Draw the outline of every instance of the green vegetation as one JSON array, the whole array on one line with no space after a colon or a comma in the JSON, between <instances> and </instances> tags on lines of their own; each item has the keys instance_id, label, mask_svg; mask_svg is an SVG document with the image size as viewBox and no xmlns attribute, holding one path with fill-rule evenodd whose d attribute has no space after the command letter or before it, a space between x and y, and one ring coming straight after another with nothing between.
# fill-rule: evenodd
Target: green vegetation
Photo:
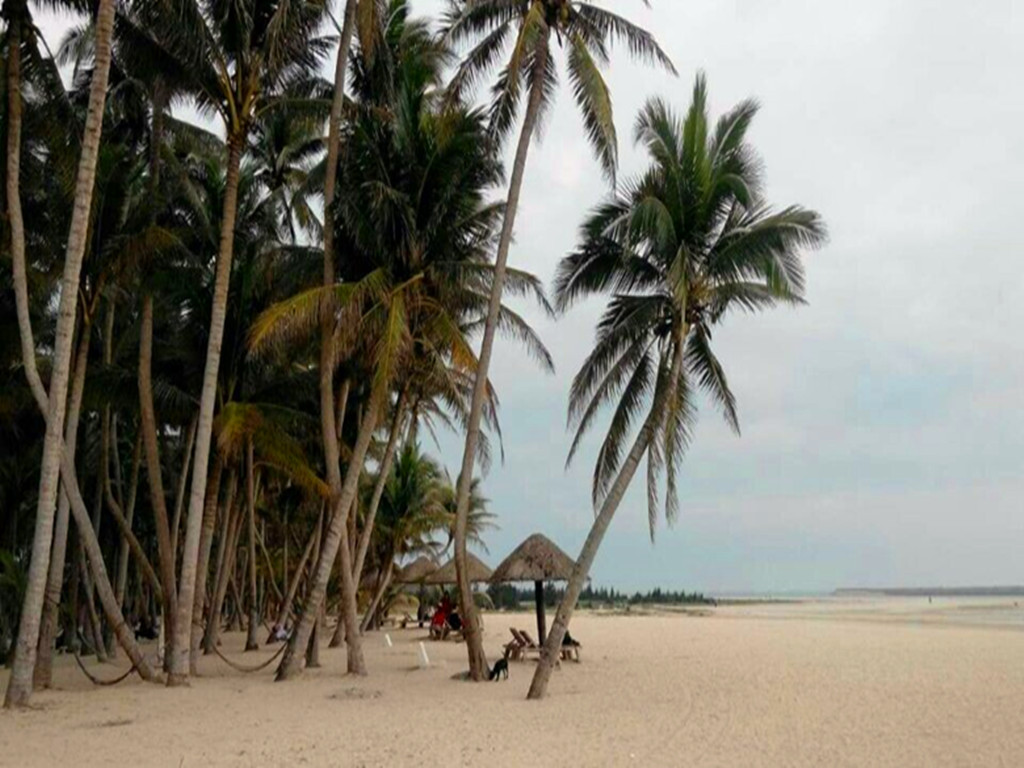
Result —
<instances>
[{"instance_id":1,"label":"green vegetation","mask_svg":"<svg viewBox=\"0 0 1024 768\"><path fill-rule=\"evenodd\" d=\"M497 393L487 374L497 336L521 345L544 374L554 363L536 331L507 299L533 302L550 318L587 296L613 294L593 351L574 382L569 405L578 445L607 404L615 409L595 470L593 498L605 527L642 458L647 459L652 536L662 476L666 516L676 516L677 476L695 414L694 393L703 389L737 427L735 403L711 346L712 331L728 314L802 301L801 251L823 240L818 216L801 208L769 209L745 134L755 108L747 102L711 127L701 78L685 120L659 100L646 106L636 128L652 167L616 189L583 226L580 248L559 267L552 307L540 278L507 264L530 146L556 98L562 64L588 140L609 183L617 180L617 132L604 73L614 43L639 61L675 71L651 34L609 11L578 0L451 0L442 19L415 19L407 0L347 0L335 15L323 0L140 0L56 4L75 21L53 55L43 42L26 0L2 0L1 134L5 143L0 242L0 652L13 666L5 704L23 707L34 689L48 687L57 647L107 658L121 650L146 681L185 685L202 653L214 653L223 627L248 628L246 650L259 648L261 623L291 629L276 676L284 681L315 661L323 612L336 610L349 673L367 674L360 636L399 593L392 578L405 559L421 552L455 557L459 594L468 599L467 546L486 551L484 539L494 524L481 477L502 450ZM552 635L560 641L575 602L700 602L702 596L658 591L630 598L582 587L604 528L582 552L583 567L566 590L547 593L561 604ZM464 456L450 474L420 446L441 428L465 435ZM471 678L487 670L473 600L460 600ZM166 644L162 670L135 638L160 624ZM182 106L196 108L216 129L182 120ZM523 597L502 588L494 592L498 604Z\"/></svg>"}]
</instances>

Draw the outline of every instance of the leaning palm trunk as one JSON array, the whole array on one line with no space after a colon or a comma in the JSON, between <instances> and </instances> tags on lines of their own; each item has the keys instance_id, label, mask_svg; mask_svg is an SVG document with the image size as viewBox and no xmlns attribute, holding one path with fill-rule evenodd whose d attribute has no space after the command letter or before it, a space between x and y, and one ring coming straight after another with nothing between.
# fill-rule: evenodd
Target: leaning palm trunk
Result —
<instances>
[{"instance_id":1,"label":"leaning palm trunk","mask_svg":"<svg viewBox=\"0 0 1024 768\"><path fill-rule=\"evenodd\" d=\"M174 563L177 559L179 534L185 492L187 487L190 465L194 446L197 423L197 419L193 418L188 428L182 462L182 467L176 492L174 509L170 527L171 541L171 552Z\"/></svg>"},{"instance_id":2,"label":"leaning palm trunk","mask_svg":"<svg viewBox=\"0 0 1024 768\"><path fill-rule=\"evenodd\" d=\"M644 453L655 439L666 416L666 410L677 397L679 383L682 373L685 343L690 328L684 325L679 330L675 340L667 387L663 397L655 396L650 412L617 476L603 502L577 560L550 632L544 644L541 657L528 693L528 699L543 699L553 669L560 656L561 646L579 597L606 532L635 474Z\"/></svg>"},{"instance_id":3,"label":"leaning palm trunk","mask_svg":"<svg viewBox=\"0 0 1024 768\"><path fill-rule=\"evenodd\" d=\"M192 628L190 640L190 674L196 674L201 641L203 636L203 609L205 605L212 543L218 514L218 503L223 467L222 458L216 456L208 483L203 522L200 540L199 557L192 615ZM236 484L236 478L233 471L230 476L223 520L226 529L229 512L234 496Z\"/></svg>"},{"instance_id":4,"label":"leaning palm trunk","mask_svg":"<svg viewBox=\"0 0 1024 768\"><path fill-rule=\"evenodd\" d=\"M138 387L140 403L140 428L142 432L150 494L155 524L158 549L165 637L173 642L173 629L176 618L176 594L175 561L172 548L160 459L156 417L153 401L153 389L151 373L152 361L153 327L154 304L152 294L146 294L143 299L140 328L138 379Z\"/></svg>"},{"instance_id":5,"label":"leaning palm trunk","mask_svg":"<svg viewBox=\"0 0 1024 768\"><path fill-rule=\"evenodd\" d=\"M308 542L296 567L294 576L287 588L285 598L279 610L275 627L284 627L286 623L299 587L302 581L302 576L306 568L306 564L315 546L317 538L317 533L322 525L323 510L321 510L320 520L310 535ZM287 569L285 575L286 580L288 576Z\"/></svg>"},{"instance_id":6,"label":"leaning palm trunk","mask_svg":"<svg viewBox=\"0 0 1024 768\"><path fill-rule=\"evenodd\" d=\"M132 460L132 470L129 483L125 517L128 533L131 532L135 509L141 462L141 430L136 439ZM116 586L115 592L119 606L124 607L127 583L130 546L127 533L122 533L118 554Z\"/></svg>"},{"instance_id":7,"label":"leaning palm trunk","mask_svg":"<svg viewBox=\"0 0 1024 768\"><path fill-rule=\"evenodd\" d=\"M374 619L384 596L391 583L393 575L394 564L393 557L389 562L385 571L382 575L376 591L373 598L370 603L362 621L360 629L363 632L373 625Z\"/></svg>"},{"instance_id":8,"label":"leaning palm trunk","mask_svg":"<svg viewBox=\"0 0 1024 768\"><path fill-rule=\"evenodd\" d=\"M331 218L331 207L335 197L340 139L341 114L343 105L348 53L354 32L356 11L359 0L347 0L336 65L331 108L328 129L328 142L324 185L325 217L323 238L324 256L324 286L333 285L335 278L334 229ZM333 331L333 318L325 313L321 329L322 339L320 369L321 398L333 396L333 362L334 350L329 338ZM342 433L350 388L350 381L346 379L340 388L334 405L335 443ZM346 622L340 617L334 634L328 645L332 648L341 646L346 634ZM336 488L331 487L332 496L340 491Z\"/></svg>"},{"instance_id":9,"label":"leaning palm trunk","mask_svg":"<svg viewBox=\"0 0 1024 768\"><path fill-rule=\"evenodd\" d=\"M358 674L366 674L358 631L355 588L352 582L352 567L347 530L348 518L362 461L369 444L369 435L364 436L361 430L357 443L365 442L361 455L353 455L348 469L345 486L355 470L355 479L347 499L340 475L338 439L342 424L335 422L338 417L333 375L335 351L333 342L334 312L325 311L321 320L320 389L322 428L326 466L332 505L328 537L321 549L314 583L307 597L302 616L290 640L277 673L277 679L282 680L298 673L299 658L309 642L314 623L318 619L333 561L341 543L342 615L341 620L347 628L347 663L349 671ZM328 140L324 186L323 269L324 286L332 286L335 281L334 227L331 219L336 187L341 121L348 55L355 26L355 17L358 0L347 0L342 30L336 62L332 101L328 127ZM324 554L330 550L330 558L325 561ZM343 389L347 402L348 384Z\"/></svg>"},{"instance_id":10,"label":"leaning palm trunk","mask_svg":"<svg viewBox=\"0 0 1024 768\"><path fill-rule=\"evenodd\" d=\"M342 593L342 616L347 628L347 668L350 673L362 675L366 674L359 633L355 583L353 579L347 528L347 517L356 493L360 472L376 425L377 415L383 401L383 392L379 389L374 392L362 421L339 498L333 501L331 519L321 550L310 591L307 596L299 623L291 637L277 672L277 680L288 679L300 672L299 664L324 600L330 575L340 548ZM334 434L333 395L328 391L326 399L328 404L321 419L325 434L328 474L332 481L330 485L336 487L339 476L337 442ZM323 395L320 404L325 408Z\"/></svg>"},{"instance_id":11,"label":"leaning palm trunk","mask_svg":"<svg viewBox=\"0 0 1024 768\"><path fill-rule=\"evenodd\" d=\"M378 476L362 531L359 537L353 568L353 579L357 586L360 582L375 524L375 520L395 455L404 407L405 395L404 390L399 398L392 421L387 445L378 470ZM331 648L340 646L345 637L345 623L339 621L329 645ZM365 630L362 623L359 630Z\"/></svg>"},{"instance_id":12,"label":"leaning palm trunk","mask_svg":"<svg viewBox=\"0 0 1024 768\"><path fill-rule=\"evenodd\" d=\"M233 482L229 489L229 498L225 506L224 524L218 551L218 564L213 593L209 607L206 628L203 640L203 654L213 654L218 643L222 614L222 608L226 595L231 571L233 570L240 527L241 513L236 507L234 495L236 483Z\"/></svg>"},{"instance_id":13,"label":"leaning palm trunk","mask_svg":"<svg viewBox=\"0 0 1024 768\"><path fill-rule=\"evenodd\" d=\"M576 563L544 645L540 661L535 671L528 694L528 699L539 699L544 696L552 670L560 656L561 646L577 602L606 531L627 490L653 434L654 416L653 412L638 435L630 452L597 515Z\"/></svg>"},{"instance_id":14,"label":"leaning palm trunk","mask_svg":"<svg viewBox=\"0 0 1024 768\"><path fill-rule=\"evenodd\" d=\"M177 615L169 655L168 686L187 684L188 679L191 641L192 616L201 529L203 517L221 349L224 331L233 252L234 233L237 205L240 162L245 136L231 135L228 141L228 159L224 201L208 345L201 396L189 503L178 593Z\"/></svg>"},{"instance_id":15,"label":"leaning palm trunk","mask_svg":"<svg viewBox=\"0 0 1024 768\"><path fill-rule=\"evenodd\" d=\"M529 150L543 102L544 74L547 64L550 29L546 24L536 44L532 83L526 112L517 148L494 269L490 300L476 372L463 458L457 491L457 508L454 537L454 548L461 615L463 619L471 680L478 681L486 679L488 670L482 642L477 609L473 600L467 565L467 548L466 543L470 493L484 404L487 396L488 375L501 303L507 263Z\"/></svg>"},{"instance_id":16,"label":"leaning palm trunk","mask_svg":"<svg viewBox=\"0 0 1024 768\"><path fill-rule=\"evenodd\" d=\"M15 707L27 704L30 697L43 602L48 573L63 442L71 354L79 291L79 280L87 237L111 58L111 44L115 7L114 0L100 0L95 25L94 41L95 51L88 107L77 174L73 210L66 251L55 337L49 393L49 405L40 474L40 486L31 557L12 670L5 698L5 707ZM12 225L12 240L20 241L12 249L12 257L17 247L24 264L24 234L19 195L21 105L20 76L20 19L11 24L19 29L7 43L14 66L9 66L9 102L14 107L7 120L17 125L16 131L9 124L7 189L15 194L8 199L14 202L21 230L15 233Z\"/></svg>"},{"instance_id":17,"label":"leaning palm trunk","mask_svg":"<svg viewBox=\"0 0 1024 768\"><path fill-rule=\"evenodd\" d=\"M34 684L36 688L49 688L52 681L52 666L54 646L58 623L60 598L64 577L69 522L70 502L62 484L62 492L59 500L51 553L51 558L42 616L38 646L38 655L34 671ZM87 369L89 343L91 336L91 324L86 323L81 329L70 396L64 442L70 463L74 464L81 405Z\"/></svg>"},{"instance_id":18,"label":"leaning palm trunk","mask_svg":"<svg viewBox=\"0 0 1024 768\"><path fill-rule=\"evenodd\" d=\"M378 476L359 541L357 549L353 574L357 585L360 581L365 561L372 536L376 517L394 459L404 410L405 398L404 389L398 399L392 421L387 445L378 470Z\"/></svg>"},{"instance_id":19,"label":"leaning palm trunk","mask_svg":"<svg viewBox=\"0 0 1024 768\"><path fill-rule=\"evenodd\" d=\"M258 624L258 605L255 506L255 486L253 448L251 435L246 442L246 495L247 517L247 541L249 557L248 567L249 581L249 612L248 630L245 651L258 650L259 646L256 635Z\"/></svg>"}]
</instances>

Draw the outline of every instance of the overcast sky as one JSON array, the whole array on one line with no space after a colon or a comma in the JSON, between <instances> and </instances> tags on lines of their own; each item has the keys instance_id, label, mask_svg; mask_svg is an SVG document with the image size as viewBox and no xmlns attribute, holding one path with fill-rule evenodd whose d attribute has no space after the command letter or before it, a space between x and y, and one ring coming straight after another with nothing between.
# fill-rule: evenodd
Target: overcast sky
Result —
<instances>
[{"instance_id":1,"label":"overcast sky","mask_svg":"<svg viewBox=\"0 0 1024 768\"><path fill-rule=\"evenodd\" d=\"M657 586L720 591L813 591L853 585L1024 584L1024 254L1022 174L1024 167L1024 5L1008 0L972 4L921 0L837 2L814 0L654 0L650 11L638 0L607 0L602 4L651 29L677 65L679 79L632 64L620 49L608 74L620 137L623 176L641 170L646 160L629 143L633 118L646 97L659 95L685 110L697 69L707 72L714 115L751 95L763 105L750 135L766 166L768 200L779 206L797 202L823 214L831 234L829 246L807 257L809 307L727 319L714 340L740 404L743 437L734 437L713 410L705 408L683 475L680 520L650 542L641 482L620 508L593 569L594 583L631 589ZM558 374L546 377L509 343L500 345L492 374L502 400L506 463L492 470L484 485L502 528L489 536L492 566L529 533L542 530L575 557L591 523L589 479L600 430L566 472L565 408L569 382L591 345L601 302L593 302L552 323L528 311L555 357ZM511 262L550 281L558 260L574 246L579 222L608 189L585 141L569 90L563 87L540 144L531 151ZM458 468L461 440L445 437L440 455L449 467ZM417 14L436 13L441 0L412 0ZM61 23L44 26L55 43Z\"/></svg>"}]
</instances>

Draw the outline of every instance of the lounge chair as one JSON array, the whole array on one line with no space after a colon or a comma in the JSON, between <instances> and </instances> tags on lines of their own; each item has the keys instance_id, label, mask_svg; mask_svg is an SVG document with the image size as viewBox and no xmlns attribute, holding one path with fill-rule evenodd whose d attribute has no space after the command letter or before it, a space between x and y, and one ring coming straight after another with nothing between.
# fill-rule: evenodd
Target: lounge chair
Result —
<instances>
[{"instance_id":1,"label":"lounge chair","mask_svg":"<svg viewBox=\"0 0 1024 768\"><path fill-rule=\"evenodd\" d=\"M516 660L524 660L531 656L539 659L541 650L537 644L527 637L523 631L510 627L510 631L515 639L518 646L516 650Z\"/></svg>"},{"instance_id":2,"label":"lounge chair","mask_svg":"<svg viewBox=\"0 0 1024 768\"><path fill-rule=\"evenodd\" d=\"M513 639L503 646L503 655L513 661L517 661L521 659L523 646L522 641L516 637L515 630L510 628L510 631L513 635Z\"/></svg>"}]
</instances>

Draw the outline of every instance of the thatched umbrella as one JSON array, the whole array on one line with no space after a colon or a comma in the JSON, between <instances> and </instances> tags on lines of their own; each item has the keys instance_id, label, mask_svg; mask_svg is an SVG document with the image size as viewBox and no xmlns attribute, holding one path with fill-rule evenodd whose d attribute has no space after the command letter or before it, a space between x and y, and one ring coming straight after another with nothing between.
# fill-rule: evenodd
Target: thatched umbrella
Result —
<instances>
[{"instance_id":1,"label":"thatched umbrella","mask_svg":"<svg viewBox=\"0 0 1024 768\"><path fill-rule=\"evenodd\" d=\"M517 547L495 570L491 578L491 583L533 581L535 586L535 596L539 641L542 646L546 638L546 622L543 590L545 581L569 581L576 563L562 550L549 539L541 534L533 534Z\"/></svg>"},{"instance_id":2,"label":"thatched umbrella","mask_svg":"<svg viewBox=\"0 0 1024 768\"><path fill-rule=\"evenodd\" d=\"M424 582L429 576L437 571L439 567L436 562L425 556L421 556L414 561L400 570L393 579L394 583L405 584L419 584Z\"/></svg>"},{"instance_id":3,"label":"thatched umbrella","mask_svg":"<svg viewBox=\"0 0 1024 768\"><path fill-rule=\"evenodd\" d=\"M491 578L492 570L472 553L467 553L467 559L469 570L469 582L488 582ZM429 584L453 584L457 582L455 562L454 558L442 567L426 577L425 582Z\"/></svg>"}]
</instances>

